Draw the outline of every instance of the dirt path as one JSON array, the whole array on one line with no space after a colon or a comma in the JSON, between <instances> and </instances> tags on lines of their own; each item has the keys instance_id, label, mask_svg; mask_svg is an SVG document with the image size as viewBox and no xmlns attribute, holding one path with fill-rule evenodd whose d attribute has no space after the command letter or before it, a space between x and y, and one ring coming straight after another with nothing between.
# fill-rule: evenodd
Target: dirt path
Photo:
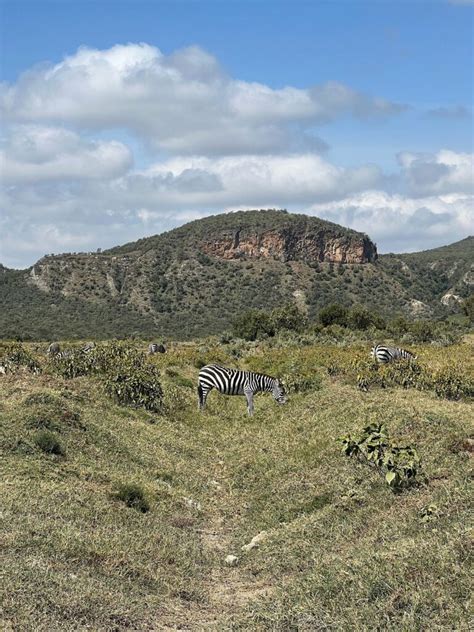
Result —
<instances>
[{"instance_id":1,"label":"dirt path","mask_svg":"<svg viewBox=\"0 0 474 632\"><path fill-rule=\"evenodd\" d=\"M159 629L170 631L184 630L192 632L198 632L206 630L218 630L222 632L232 629L232 619L242 612L249 602L260 597L264 597L272 592L273 588L271 584L258 580L240 566L244 556L250 554L232 548L232 526L225 523L222 508L226 503L222 503L224 495L229 494L226 482L226 468L222 461L218 460L210 478L213 490L212 499L214 506L210 520L199 533L205 556L212 564L206 584L206 590L208 594L208 604L203 607L195 606L189 610L187 623L171 623ZM225 560L228 555L236 555L238 559L236 566L227 565Z\"/></svg>"}]
</instances>

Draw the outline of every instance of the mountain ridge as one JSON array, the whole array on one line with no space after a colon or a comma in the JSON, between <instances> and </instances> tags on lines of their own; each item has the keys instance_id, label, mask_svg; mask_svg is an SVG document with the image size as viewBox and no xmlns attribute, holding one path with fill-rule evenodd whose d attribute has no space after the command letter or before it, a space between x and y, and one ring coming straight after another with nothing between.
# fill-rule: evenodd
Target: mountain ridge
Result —
<instances>
[{"instance_id":1,"label":"mountain ridge","mask_svg":"<svg viewBox=\"0 0 474 632\"><path fill-rule=\"evenodd\" d=\"M472 291L474 238L470 237L450 245L418 253L378 255L375 244L367 235L314 217L271 209L220 214L194 221L170 231L95 253L71 253L44 256L26 270L10 270L0 266L0 293L4 308L0 317L1 337L27 336L35 338L67 337L168 336L187 338L221 332L227 328L239 313L251 308L269 309L288 302L297 302L312 318L327 302L339 302L347 305L362 304L388 316L397 313L416 317L445 315L459 308L459 303Z\"/></svg>"}]
</instances>

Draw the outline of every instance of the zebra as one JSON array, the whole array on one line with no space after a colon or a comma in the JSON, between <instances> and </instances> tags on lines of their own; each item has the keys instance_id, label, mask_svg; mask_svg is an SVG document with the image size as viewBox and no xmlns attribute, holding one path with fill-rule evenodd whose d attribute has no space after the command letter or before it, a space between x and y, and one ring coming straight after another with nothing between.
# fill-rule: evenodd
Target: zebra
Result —
<instances>
[{"instance_id":1,"label":"zebra","mask_svg":"<svg viewBox=\"0 0 474 632\"><path fill-rule=\"evenodd\" d=\"M151 343L148 348L148 353L149 355L157 353L163 353L167 352L163 344Z\"/></svg>"},{"instance_id":2,"label":"zebra","mask_svg":"<svg viewBox=\"0 0 474 632\"><path fill-rule=\"evenodd\" d=\"M62 360L69 358L74 358L74 351L72 350L62 350L64 351L60 351L53 356L55 361Z\"/></svg>"},{"instance_id":3,"label":"zebra","mask_svg":"<svg viewBox=\"0 0 474 632\"><path fill-rule=\"evenodd\" d=\"M199 410L203 410L205 407L207 395L215 387L220 393L228 395L245 395L247 400L247 407L248 413L251 417L254 411L253 398L256 392L271 392L274 398L279 404L283 404L287 401L284 388L281 382L276 378L262 374L234 369L225 368L214 364L203 367L199 372L198 385Z\"/></svg>"},{"instance_id":4,"label":"zebra","mask_svg":"<svg viewBox=\"0 0 474 632\"><path fill-rule=\"evenodd\" d=\"M84 353L88 353L94 349L95 347L95 343L93 342L87 342L82 348L82 352Z\"/></svg>"},{"instance_id":5,"label":"zebra","mask_svg":"<svg viewBox=\"0 0 474 632\"><path fill-rule=\"evenodd\" d=\"M400 360L416 360L416 356L410 352L400 348L390 347L378 344L373 347L371 351L371 357L379 363L384 364Z\"/></svg>"},{"instance_id":6,"label":"zebra","mask_svg":"<svg viewBox=\"0 0 474 632\"><path fill-rule=\"evenodd\" d=\"M61 352L60 346L58 342L54 342L50 344L47 351L47 355L56 355Z\"/></svg>"}]
</instances>

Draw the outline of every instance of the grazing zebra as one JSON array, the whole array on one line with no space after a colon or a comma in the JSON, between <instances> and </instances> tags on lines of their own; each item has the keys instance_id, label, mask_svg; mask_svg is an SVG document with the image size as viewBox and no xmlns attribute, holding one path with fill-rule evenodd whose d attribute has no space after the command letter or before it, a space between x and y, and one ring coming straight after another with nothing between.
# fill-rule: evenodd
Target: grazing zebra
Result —
<instances>
[{"instance_id":1,"label":"grazing zebra","mask_svg":"<svg viewBox=\"0 0 474 632\"><path fill-rule=\"evenodd\" d=\"M54 360L61 360L74 357L74 352L71 350L65 350L63 351L59 351L58 353L54 354Z\"/></svg>"},{"instance_id":2,"label":"grazing zebra","mask_svg":"<svg viewBox=\"0 0 474 632\"><path fill-rule=\"evenodd\" d=\"M382 364L385 364L403 359L404 360L415 360L417 356L403 349L399 348L385 346L380 344L374 346L371 351L371 357L378 362Z\"/></svg>"},{"instance_id":3,"label":"grazing zebra","mask_svg":"<svg viewBox=\"0 0 474 632\"><path fill-rule=\"evenodd\" d=\"M163 344L151 343L148 348L148 354L163 353L167 352Z\"/></svg>"},{"instance_id":4,"label":"grazing zebra","mask_svg":"<svg viewBox=\"0 0 474 632\"><path fill-rule=\"evenodd\" d=\"M57 355L60 351L60 346L58 342L54 342L49 345L47 352L48 355Z\"/></svg>"},{"instance_id":5,"label":"grazing zebra","mask_svg":"<svg viewBox=\"0 0 474 632\"><path fill-rule=\"evenodd\" d=\"M248 371L244 371L226 368L216 365L207 365L200 370L198 384L199 410L203 410L205 406L208 393L215 387L220 393L228 395L245 395L247 400L247 408L249 415L253 415L254 408L253 403L254 394L258 392L271 392L275 400L280 404L286 403L286 398L284 388L278 379L265 375Z\"/></svg>"}]
</instances>

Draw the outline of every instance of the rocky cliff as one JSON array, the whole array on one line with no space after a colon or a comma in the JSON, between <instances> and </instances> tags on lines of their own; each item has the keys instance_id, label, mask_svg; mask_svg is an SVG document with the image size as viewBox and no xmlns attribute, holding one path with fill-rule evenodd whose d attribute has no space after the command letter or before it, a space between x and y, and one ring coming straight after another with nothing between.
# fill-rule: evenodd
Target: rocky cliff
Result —
<instances>
[{"instance_id":1,"label":"rocky cliff","mask_svg":"<svg viewBox=\"0 0 474 632\"><path fill-rule=\"evenodd\" d=\"M300 260L308 262L322 262L362 264L375 261L377 257L376 245L365 235L341 236L337 237L331 232L320 230L310 230L292 227L279 230L268 230L259 232L242 228L222 234L217 238L203 242L201 248L207 255L223 259L247 259L252 260L273 258L283 262Z\"/></svg>"}]
</instances>

